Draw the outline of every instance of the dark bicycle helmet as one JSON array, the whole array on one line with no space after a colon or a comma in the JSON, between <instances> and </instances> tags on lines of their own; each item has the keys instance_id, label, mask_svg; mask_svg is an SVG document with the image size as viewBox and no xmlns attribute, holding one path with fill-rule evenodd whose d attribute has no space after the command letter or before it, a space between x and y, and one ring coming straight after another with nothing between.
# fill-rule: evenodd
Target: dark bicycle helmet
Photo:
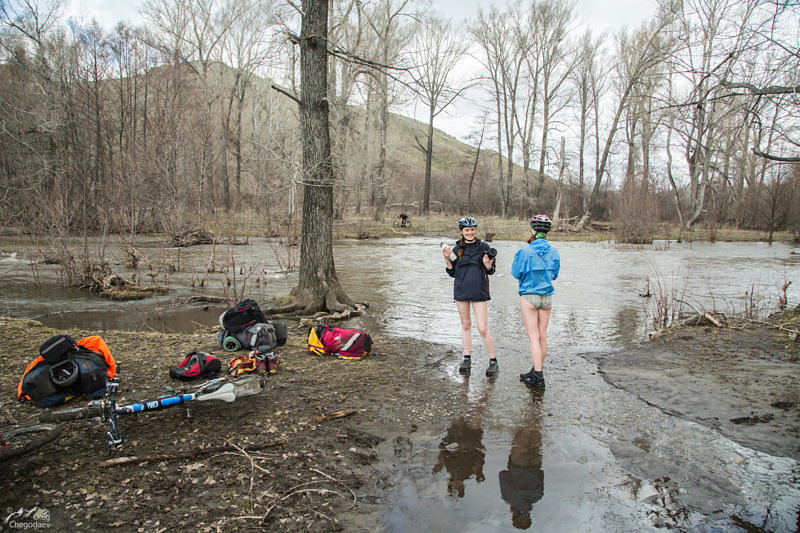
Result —
<instances>
[{"instance_id":1,"label":"dark bicycle helmet","mask_svg":"<svg viewBox=\"0 0 800 533\"><path fill-rule=\"evenodd\" d=\"M552 225L552 221L548 216L540 214L536 214L530 221L531 230L535 233L542 233L547 234L551 229Z\"/></svg>"},{"instance_id":2,"label":"dark bicycle helmet","mask_svg":"<svg viewBox=\"0 0 800 533\"><path fill-rule=\"evenodd\" d=\"M468 227L477 227L477 220L473 217L467 216L460 219L458 223L459 230Z\"/></svg>"},{"instance_id":3,"label":"dark bicycle helmet","mask_svg":"<svg viewBox=\"0 0 800 533\"><path fill-rule=\"evenodd\" d=\"M69 358L60 362L50 365L50 378L53 384L59 387L64 388L69 387L76 383L81 373L75 360Z\"/></svg>"}]
</instances>

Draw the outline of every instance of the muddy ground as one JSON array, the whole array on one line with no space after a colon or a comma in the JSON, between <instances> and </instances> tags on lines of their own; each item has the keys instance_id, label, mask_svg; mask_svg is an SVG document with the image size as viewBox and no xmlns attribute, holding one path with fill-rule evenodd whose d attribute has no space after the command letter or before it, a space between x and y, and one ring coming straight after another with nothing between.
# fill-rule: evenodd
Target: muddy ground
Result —
<instances>
[{"instance_id":1,"label":"muddy ground","mask_svg":"<svg viewBox=\"0 0 800 533\"><path fill-rule=\"evenodd\" d=\"M408 435L430 424L445 424L455 412L454 397L429 368L456 356L443 347L402 339L374 338L374 351L362 361L313 356L306 351L305 331L293 330L286 345L278 349L281 361L277 373L268 376L266 392L233 403L197 402L188 419L182 406L127 418L120 423L127 442L113 457L192 454L196 456L107 466L102 462L110 457L102 425L70 421L60 438L37 453L0 466L0 509L9 512L37 507L49 510L49 522L56 531L149 531L373 530L379 512L383 485L389 474L376 469L376 445L383 440L395 441L399 452L409 445ZM102 334L119 365L121 400L140 400L163 394L157 380L176 386L167 373L191 350L210 351L227 362L229 355L215 345L214 331L188 335L108 331ZM0 428L35 423L41 408L16 401L17 380L43 340L58 332L29 321L0 319L0 334L4 340L0 384ZM201 449L228 445L230 450L207 455ZM76 338L97 332L65 331ZM268 446L248 453L248 446Z\"/></svg>"},{"instance_id":2,"label":"muddy ground","mask_svg":"<svg viewBox=\"0 0 800 533\"><path fill-rule=\"evenodd\" d=\"M410 453L415 434L441 434L462 408L450 382L437 369L459 357L445 347L407 339L375 337L373 353L360 362L308 355L304 330L292 330L287 344L278 350L282 362L263 394L228 404L204 403L192 409L190 419L181 407L121 420L127 444L113 456L157 459L109 466L103 426L86 422L70 422L57 442L10 464L0 465L0 510L46 508L52 531L229 531L254 530L372 531L378 528L392 467L378 460L377 444L389 443L399 461ZM800 416L798 345L771 325L738 328L684 327L658 337L646 346L598 357L598 363L607 380L668 412L711 425L742 444L778 455L799 458L798 439ZM122 400L138 400L161 394L157 377L170 384L167 371L192 350L210 351L227 361L228 355L216 346L213 330L188 335L108 331L103 334L119 364ZM0 319L4 373L0 378L0 429L35 421L41 409L16 402L15 391L20 374L45 339L58 332L34 322ZM97 332L65 331L76 338ZM206 449L220 446L231 449L208 454Z\"/></svg>"}]
</instances>

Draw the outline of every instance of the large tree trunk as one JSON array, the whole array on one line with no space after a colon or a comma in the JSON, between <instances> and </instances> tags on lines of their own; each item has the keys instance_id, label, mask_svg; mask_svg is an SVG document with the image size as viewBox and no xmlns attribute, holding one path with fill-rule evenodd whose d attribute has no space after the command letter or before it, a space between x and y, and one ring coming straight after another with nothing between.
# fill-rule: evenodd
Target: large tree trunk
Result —
<instances>
[{"instance_id":1,"label":"large tree trunk","mask_svg":"<svg viewBox=\"0 0 800 533\"><path fill-rule=\"evenodd\" d=\"M327 32L328 0L302 0L303 14L300 42L301 60L301 100L300 105L303 154L304 186L301 249L298 285L292 291L293 297L305 312L328 311L342 311L353 302L344 292L336 275L332 250L333 200L333 183L334 179L330 145L327 88Z\"/></svg>"}]
</instances>

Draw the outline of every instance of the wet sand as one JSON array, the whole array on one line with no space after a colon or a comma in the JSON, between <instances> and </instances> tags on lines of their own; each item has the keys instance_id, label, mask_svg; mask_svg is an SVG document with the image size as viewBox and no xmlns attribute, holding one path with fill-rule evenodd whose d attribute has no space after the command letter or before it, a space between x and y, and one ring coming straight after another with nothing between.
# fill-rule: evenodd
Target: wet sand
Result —
<instances>
[{"instance_id":1,"label":"wet sand","mask_svg":"<svg viewBox=\"0 0 800 533\"><path fill-rule=\"evenodd\" d=\"M594 356L600 371L608 383L636 395L645 402L667 413L692 420L716 430L741 445L776 456L800 459L800 343L791 339L788 334L773 327L750 325L723 328L688 326L668 331L644 345L618 352Z\"/></svg>"}]
</instances>

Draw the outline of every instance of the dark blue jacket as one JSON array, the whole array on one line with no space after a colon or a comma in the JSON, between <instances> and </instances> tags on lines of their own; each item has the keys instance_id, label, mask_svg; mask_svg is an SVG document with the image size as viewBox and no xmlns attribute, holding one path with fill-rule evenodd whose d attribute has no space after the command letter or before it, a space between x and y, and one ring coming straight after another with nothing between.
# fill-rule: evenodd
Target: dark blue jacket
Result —
<instances>
[{"instance_id":1,"label":"dark blue jacket","mask_svg":"<svg viewBox=\"0 0 800 533\"><path fill-rule=\"evenodd\" d=\"M491 269L487 270L483 263L483 256L491 249L488 243L476 239L474 243L466 243L463 247L463 253L460 259L452 260L453 268L446 268L447 275L454 278L454 301L486 301L490 300L489 284L488 275L494 274L496 267L496 257ZM459 254L460 245L458 243L452 248L455 255Z\"/></svg>"}]
</instances>

